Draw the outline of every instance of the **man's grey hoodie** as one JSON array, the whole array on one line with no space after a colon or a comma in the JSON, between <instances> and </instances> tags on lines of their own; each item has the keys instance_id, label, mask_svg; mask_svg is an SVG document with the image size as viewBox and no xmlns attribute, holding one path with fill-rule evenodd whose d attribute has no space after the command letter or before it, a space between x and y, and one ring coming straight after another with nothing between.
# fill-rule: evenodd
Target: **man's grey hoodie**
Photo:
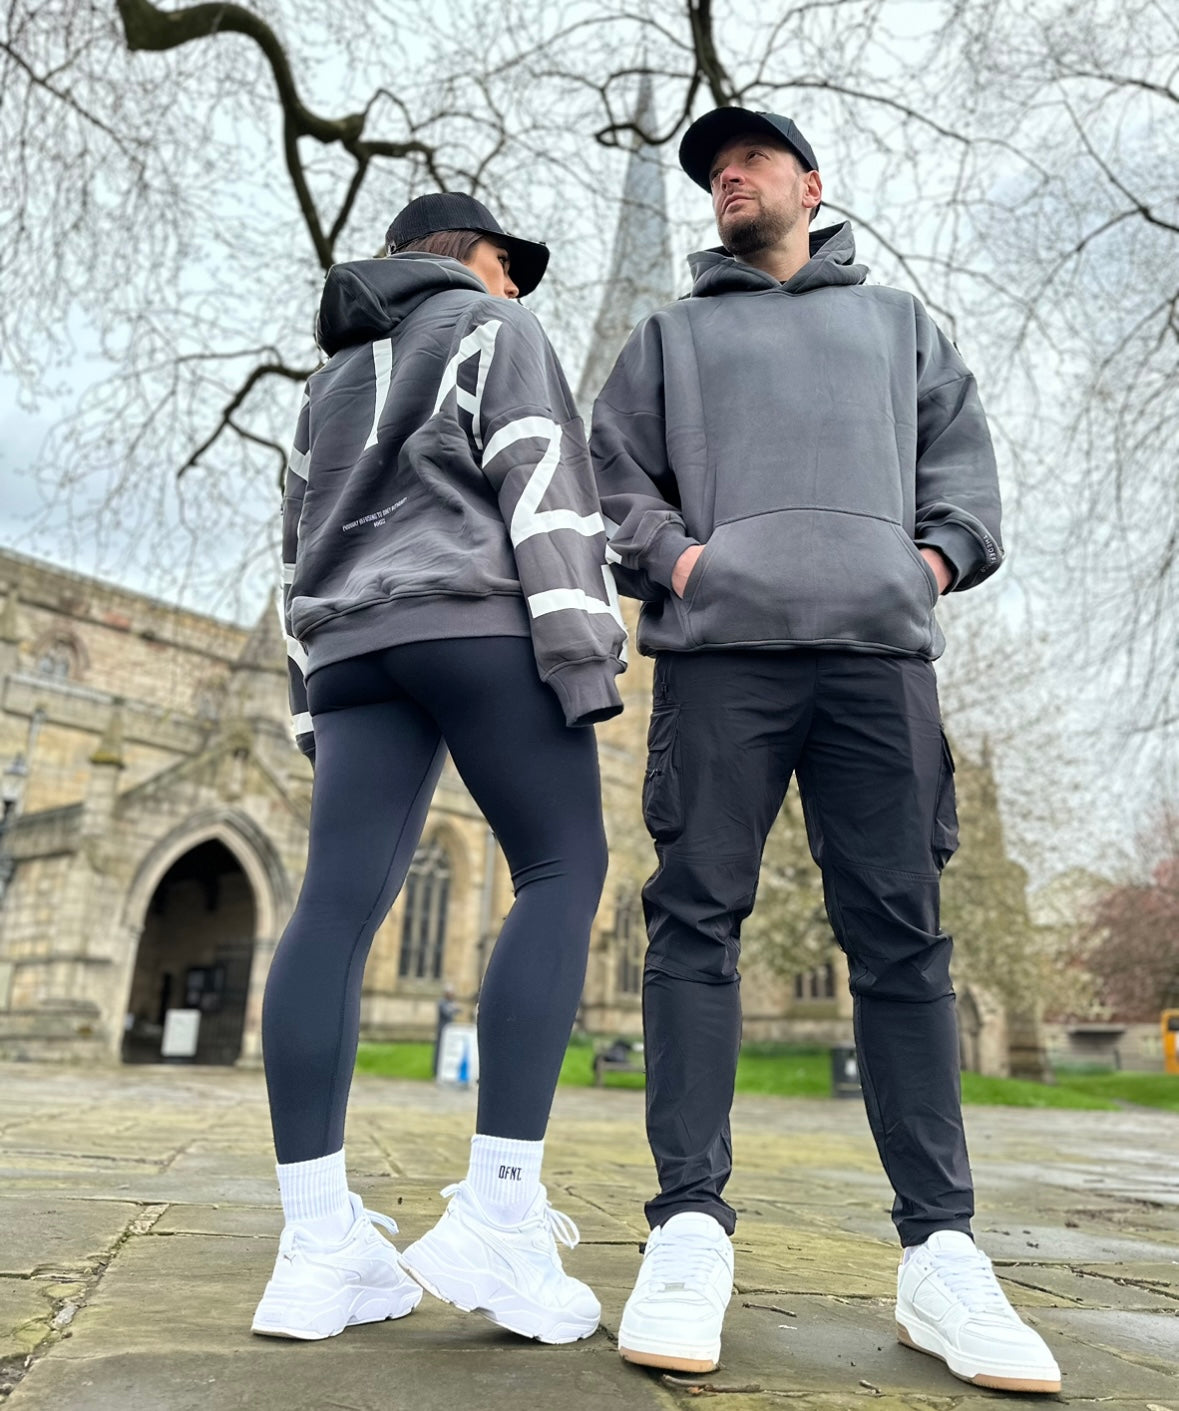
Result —
<instances>
[{"instance_id":1,"label":"man's grey hoodie","mask_svg":"<svg viewBox=\"0 0 1179 1411\"><path fill-rule=\"evenodd\" d=\"M613 678L622 669L625 632L606 560L605 538L584 433L556 356L534 315L511 301L495 297L457 260L412 253L334 266L327 274L316 333L328 361L307 382L286 479L283 520L284 615L291 665L291 695L297 740L306 754L314 753L313 727L306 705L305 677L323 665L408 642L482 636L531 636L540 677L554 690L570 726L612 717L623 708Z\"/></svg>"},{"instance_id":2,"label":"man's grey hoodie","mask_svg":"<svg viewBox=\"0 0 1179 1411\"><path fill-rule=\"evenodd\" d=\"M972 588L1001 564L999 491L993 449L973 377L917 299L902 291L866 284L848 223L812 233L810 262L784 283L717 250L691 255L692 295L651 315L633 331L594 407L591 447L620 588L644 601L638 639L643 652L826 647L932 658L945 646L934 616L939 586L919 547L936 547L950 564L953 590ZM682 552L704 543L681 600L670 588L673 569Z\"/></svg>"}]
</instances>

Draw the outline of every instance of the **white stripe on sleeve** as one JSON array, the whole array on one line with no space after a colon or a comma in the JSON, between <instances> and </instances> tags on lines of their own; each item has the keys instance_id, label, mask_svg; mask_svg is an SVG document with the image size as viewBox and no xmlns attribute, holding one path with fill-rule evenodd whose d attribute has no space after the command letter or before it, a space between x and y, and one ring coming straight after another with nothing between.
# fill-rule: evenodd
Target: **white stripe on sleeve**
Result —
<instances>
[{"instance_id":1,"label":"white stripe on sleeve","mask_svg":"<svg viewBox=\"0 0 1179 1411\"><path fill-rule=\"evenodd\" d=\"M561 610L578 610L593 614L615 615L614 611L609 603L593 597L580 588L561 588L544 591L527 597L528 607L533 618L538 618Z\"/></svg>"}]
</instances>

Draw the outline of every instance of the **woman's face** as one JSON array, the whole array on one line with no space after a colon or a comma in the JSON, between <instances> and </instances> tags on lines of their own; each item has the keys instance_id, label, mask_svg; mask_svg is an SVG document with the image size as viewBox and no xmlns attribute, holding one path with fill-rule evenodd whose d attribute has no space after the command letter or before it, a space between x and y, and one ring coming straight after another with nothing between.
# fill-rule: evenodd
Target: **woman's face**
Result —
<instances>
[{"instance_id":1,"label":"woman's face","mask_svg":"<svg viewBox=\"0 0 1179 1411\"><path fill-rule=\"evenodd\" d=\"M518 297L518 289L510 276L510 259L507 251L488 237L483 237L463 263L483 282L491 295L511 299Z\"/></svg>"}]
</instances>

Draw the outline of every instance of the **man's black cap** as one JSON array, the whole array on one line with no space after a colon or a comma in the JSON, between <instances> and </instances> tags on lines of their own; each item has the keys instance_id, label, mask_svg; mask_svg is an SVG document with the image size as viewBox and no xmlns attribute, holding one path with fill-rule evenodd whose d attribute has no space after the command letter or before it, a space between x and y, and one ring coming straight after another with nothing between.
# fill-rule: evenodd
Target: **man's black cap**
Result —
<instances>
[{"instance_id":1,"label":"man's black cap","mask_svg":"<svg viewBox=\"0 0 1179 1411\"><path fill-rule=\"evenodd\" d=\"M542 243L528 241L506 234L485 205L469 195L453 192L430 193L414 199L395 217L385 236L390 255L409 243L435 233L454 230L472 230L491 237L506 249L510 258L510 275L521 297L528 295L537 287L547 268L550 250Z\"/></svg>"},{"instance_id":2,"label":"man's black cap","mask_svg":"<svg viewBox=\"0 0 1179 1411\"><path fill-rule=\"evenodd\" d=\"M679 158L682 167L693 181L706 190L710 190L710 169L716 154L726 143L748 133L763 133L786 145L798 158L806 171L818 170L818 164L812 148L791 119L771 113L753 111L735 107L722 107L705 114L688 129L680 145Z\"/></svg>"}]
</instances>

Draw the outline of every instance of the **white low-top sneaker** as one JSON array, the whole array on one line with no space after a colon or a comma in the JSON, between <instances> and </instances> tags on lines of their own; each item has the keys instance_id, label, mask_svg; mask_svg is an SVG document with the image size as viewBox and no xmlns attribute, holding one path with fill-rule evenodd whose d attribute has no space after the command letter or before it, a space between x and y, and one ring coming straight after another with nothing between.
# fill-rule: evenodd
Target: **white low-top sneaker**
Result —
<instances>
[{"instance_id":1,"label":"white low-top sneaker","mask_svg":"<svg viewBox=\"0 0 1179 1411\"><path fill-rule=\"evenodd\" d=\"M1061 1371L1042 1338L1020 1320L995 1278L991 1263L968 1235L954 1231L938 1231L919 1247L898 1268L897 1331L902 1343L940 1358L957 1377L982 1386L1013 1391L1053 1393L1061 1390Z\"/></svg>"},{"instance_id":2,"label":"white low-top sneaker","mask_svg":"<svg viewBox=\"0 0 1179 1411\"><path fill-rule=\"evenodd\" d=\"M733 1288L733 1252L730 1238L715 1218L703 1212L684 1212L673 1216L650 1233L634 1290L626 1303L619 1330L619 1354L628 1362L690 1372L708 1372L718 1367L723 1319Z\"/></svg>"},{"instance_id":3,"label":"white low-top sneaker","mask_svg":"<svg viewBox=\"0 0 1179 1411\"><path fill-rule=\"evenodd\" d=\"M517 1226L503 1227L492 1222L465 1181L445 1188L441 1193L450 1201L438 1224L401 1253L401 1265L426 1291L464 1311L477 1311L511 1332L546 1343L566 1343L589 1337L599 1328L601 1311L598 1299L586 1285L565 1274L557 1247L557 1240L573 1250L580 1238L574 1222L550 1206L544 1186L524 1220Z\"/></svg>"},{"instance_id":4,"label":"white low-top sneaker","mask_svg":"<svg viewBox=\"0 0 1179 1411\"><path fill-rule=\"evenodd\" d=\"M297 1226L286 1226L281 1236L275 1268L254 1315L252 1330L255 1334L311 1341L334 1336L350 1325L400 1318L410 1313L421 1299L421 1289L401 1270L395 1246L376 1231L375 1224L396 1235L398 1226L385 1215L365 1210L358 1196L350 1194L354 1220L345 1240L336 1244L319 1244Z\"/></svg>"}]
</instances>

